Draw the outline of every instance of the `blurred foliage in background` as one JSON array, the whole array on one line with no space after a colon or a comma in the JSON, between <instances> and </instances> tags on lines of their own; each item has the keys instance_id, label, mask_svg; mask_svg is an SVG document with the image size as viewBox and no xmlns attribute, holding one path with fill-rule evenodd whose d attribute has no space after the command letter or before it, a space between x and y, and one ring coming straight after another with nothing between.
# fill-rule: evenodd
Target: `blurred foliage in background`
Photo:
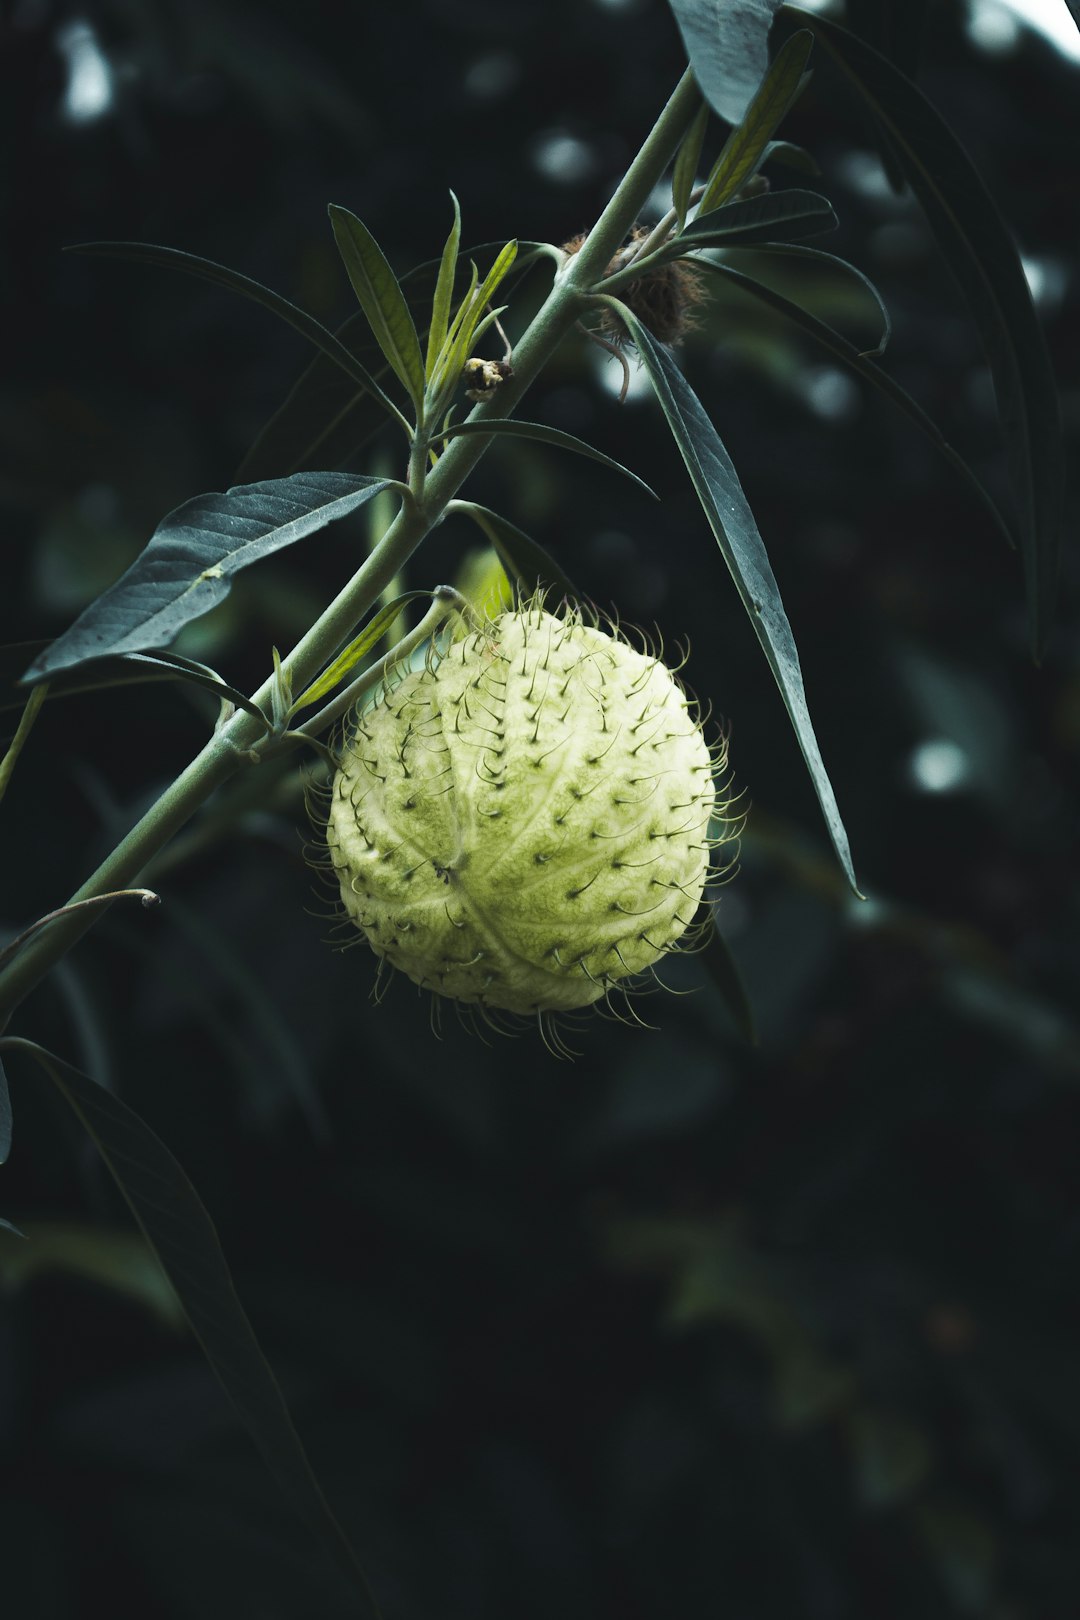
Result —
<instances>
[{"instance_id":1,"label":"blurred foliage in background","mask_svg":"<svg viewBox=\"0 0 1080 1620\"><path fill-rule=\"evenodd\" d=\"M468 490L529 529L600 605L693 646L686 678L731 726L732 763L754 804L741 867L718 912L751 996L761 1043L747 1047L693 958L670 966L674 995L644 1004L655 1030L584 1023L576 1065L555 1063L534 1036L482 1045L398 982L376 1008L367 952L331 953L302 850L306 822L294 772L232 790L148 874L167 902L153 915L112 913L28 1005L24 1027L132 1103L176 1152L204 1199L317 1468L393 1620L651 1620L662 1613L747 1620L1067 1620L1080 1605L1080 1513L1077 812L1080 676L1075 552L1066 555L1059 626L1041 671L1029 663L1019 565L961 483L905 421L732 290L687 347L686 366L740 469L799 639L810 703L869 903L846 895L779 699L655 408L636 387L623 407L601 351L570 341L530 397L529 416L584 436L649 479L662 505L587 463L521 442L494 446ZM356 209L402 271L440 251L453 186L472 241L567 238L593 220L684 65L678 34L661 0L417 0L397 7L109 0L78 6L16 0L5 23L0 499L4 516L3 643L53 636L131 560L166 511L198 491L223 489L308 358L300 340L223 291L144 266L61 257L65 244L115 237L179 246L257 276L334 326L354 308L325 216L330 200ZM3 1173L3 1209L30 1241L0 1231L0 1562L11 1620L338 1616L351 1612L238 1426L85 1142L20 1067L16 1151ZM1079 427L1078 67L988 3L929 5L921 82L961 135L1018 236L1055 357L1072 445ZM150 686L47 704L1 809L9 872L0 919L12 932L69 892L200 744L212 713L191 690ZM830 245L875 278L895 322L886 364L997 492L1003 480L989 381L974 332L912 201L891 191L857 107L823 61L784 134L813 151L842 224ZM326 601L369 536L363 513L249 575L179 645L248 689ZM457 519L441 527L413 562L410 586L457 578L476 540ZM813 307L873 341L862 295L822 275ZM506 319L519 332L537 297L524 282Z\"/></svg>"}]
</instances>

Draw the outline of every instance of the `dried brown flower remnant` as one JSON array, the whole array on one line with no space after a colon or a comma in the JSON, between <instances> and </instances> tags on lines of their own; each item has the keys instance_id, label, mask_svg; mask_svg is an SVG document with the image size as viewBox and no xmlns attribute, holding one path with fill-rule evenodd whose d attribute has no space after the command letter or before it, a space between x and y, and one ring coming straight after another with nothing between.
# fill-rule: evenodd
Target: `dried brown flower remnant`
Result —
<instances>
[{"instance_id":1,"label":"dried brown flower remnant","mask_svg":"<svg viewBox=\"0 0 1080 1620\"><path fill-rule=\"evenodd\" d=\"M680 342L695 325L696 309L705 295L700 269L689 260L679 258L651 267L640 277L621 288L618 295L659 342L669 344ZM615 311L605 307L598 330L599 334L617 347L632 340ZM634 227L626 245L608 264L604 276L612 276L625 267L628 254L649 237L649 229L639 225ZM584 234L579 234L563 244L563 251L569 255L577 254L586 239Z\"/></svg>"}]
</instances>

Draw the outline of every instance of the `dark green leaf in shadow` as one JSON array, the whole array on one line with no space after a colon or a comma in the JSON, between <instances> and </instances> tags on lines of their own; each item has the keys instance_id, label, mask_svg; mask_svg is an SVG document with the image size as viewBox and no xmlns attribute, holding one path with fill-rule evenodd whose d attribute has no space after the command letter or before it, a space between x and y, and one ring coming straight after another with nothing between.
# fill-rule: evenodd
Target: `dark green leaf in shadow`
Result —
<instances>
[{"instance_id":1,"label":"dark green leaf in shadow","mask_svg":"<svg viewBox=\"0 0 1080 1620\"><path fill-rule=\"evenodd\" d=\"M342 206L330 205L328 210L336 242L351 283L374 335L386 359L408 393L417 412L421 412L425 385L424 365L416 328L396 277L377 243L362 221Z\"/></svg>"},{"instance_id":2,"label":"dark green leaf in shadow","mask_svg":"<svg viewBox=\"0 0 1080 1620\"><path fill-rule=\"evenodd\" d=\"M781 0L669 0L686 50L688 61L701 91L717 113L733 126L740 123L768 67L768 34Z\"/></svg>"},{"instance_id":3,"label":"dark green leaf in shadow","mask_svg":"<svg viewBox=\"0 0 1080 1620\"><path fill-rule=\"evenodd\" d=\"M559 600L564 599L572 603L581 601L580 593L560 566L545 549L501 515L475 503L461 501L454 506L469 516L483 532L496 552L506 572L522 596L528 597L538 588Z\"/></svg>"},{"instance_id":4,"label":"dark green leaf in shadow","mask_svg":"<svg viewBox=\"0 0 1080 1620\"><path fill-rule=\"evenodd\" d=\"M853 371L877 388L925 434L935 447L964 478L985 508L997 528L1011 547L1014 543L1010 530L992 498L969 466L945 439L936 425L922 409L893 378L829 325L771 288L735 269L728 263L699 260L701 264L728 279L731 283L767 305L791 321Z\"/></svg>"},{"instance_id":5,"label":"dark green leaf in shadow","mask_svg":"<svg viewBox=\"0 0 1080 1620\"><path fill-rule=\"evenodd\" d=\"M773 161L815 177L820 176L821 168L811 153L802 147L784 140L775 140L768 143L761 157L759 168Z\"/></svg>"},{"instance_id":6,"label":"dark green leaf in shadow","mask_svg":"<svg viewBox=\"0 0 1080 1620\"><path fill-rule=\"evenodd\" d=\"M305 474L198 496L179 507L164 519L134 564L34 663L24 679L32 681L103 656L164 646L185 626L228 596L231 575L343 518L388 485L390 480L333 473Z\"/></svg>"},{"instance_id":7,"label":"dark green leaf in shadow","mask_svg":"<svg viewBox=\"0 0 1080 1620\"><path fill-rule=\"evenodd\" d=\"M680 257L690 248L724 247L799 238L835 229L839 223L830 202L819 194L797 187L728 203L691 222L678 239L673 239L661 252L661 259Z\"/></svg>"},{"instance_id":8,"label":"dark green leaf in shadow","mask_svg":"<svg viewBox=\"0 0 1080 1620\"><path fill-rule=\"evenodd\" d=\"M757 1037L752 1006L740 971L731 950L713 918L708 939L701 951L700 959L709 977L720 994L738 1031L749 1044L757 1045Z\"/></svg>"},{"instance_id":9,"label":"dark green leaf in shadow","mask_svg":"<svg viewBox=\"0 0 1080 1620\"><path fill-rule=\"evenodd\" d=\"M1019 541L1023 559L1033 654L1040 658L1049 629L1057 583L1064 467L1061 421L1056 386L1046 343L1015 242L985 184L944 119L911 81L877 52L834 23L793 8L791 12L812 27L889 136L897 160L968 303L990 364L1019 516Z\"/></svg>"},{"instance_id":10,"label":"dark green leaf in shadow","mask_svg":"<svg viewBox=\"0 0 1080 1620\"><path fill-rule=\"evenodd\" d=\"M742 120L729 136L708 178L698 212L698 218L731 199L756 171L774 133L798 97L813 43L813 35L805 28L790 36L776 55Z\"/></svg>"},{"instance_id":11,"label":"dark green leaf in shadow","mask_svg":"<svg viewBox=\"0 0 1080 1620\"><path fill-rule=\"evenodd\" d=\"M10 1154L12 1140L13 1116L7 1079L2 1060L0 1058L0 1164L5 1163Z\"/></svg>"},{"instance_id":12,"label":"dark green leaf in shadow","mask_svg":"<svg viewBox=\"0 0 1080 1620\"><path fill-rule=\"evenodd\" d=\"M291 326L319 349L348 377L354 390L358 387L381 407L382 411L400 419L401 414L368 371L338 338L313 317L283 297L245 275L183 251L154 245L130 242L100 242L74 245L65 251L100 257L115 257L177 269L225 287L261 305Z\"/></svg>"},{"instance_id":13,"label":"dark green leaf in shadow","mask_svg":"<svg viewBox=\"0 0 1080 1620\"><path fill-rule=\"evenodd\" d=\"M135 1112L74 1068L36 1044L19 1037L5 1037L0 1047L25 1053L42 1067L90 1136L177 1295L190 1326L245 1427L293 1507L353 1585L358 1599L357 1613L369 1620L378 1620L379 1611L356 1556L332 1514L315 1477L280 1390L237 1295L213 1223L184 1172L171 1153Z\"/></svg>"},{"instance_id":14,"label":"dark green leaf in shadow","mask_svg":"<svg viewBox=\"0 0 1080 1620\"><path fill-rule=\"evenodd\" d=\"M858 894L848 841L808 711L797 649L761 536L728 454L695 394L669 354L659 346L633 313L617 300L609 299L632 335L708 520L780 690L813 783L837 855L853 891Z\"/></svg>"},{"instance_id":15,"label":"dark green leaf in shadow","mask_svg":"<svg viewBox=\"0 0 1080 1620\"><path fill-rule=\"evenodd\" d=\"M461 436L495 434L534 440L580 454L624 475L640 487L654 499L658 498L648 484L622 464L567 432L544 425L508 418L468 421L453 425L435 437L445 439Z\"/></svg>"},{"instance_id":16,"label":"dark green leaf in shadow","mask_svg":"<svg viewBox=\"0 0 1080 1620\"><path fill-rule=\"evenodd\" d=\"M856 266L836 255L800 244L766 243L759 246L753 251L763 254L801 258L806 261L837 270L857 280L873 300L882 323L882 333L877 345L873 350L859 351L863 358L876 358L883 354L888 345L892 333L891 320L884 299L871 279Z\"/></svg>"}]
</instances>

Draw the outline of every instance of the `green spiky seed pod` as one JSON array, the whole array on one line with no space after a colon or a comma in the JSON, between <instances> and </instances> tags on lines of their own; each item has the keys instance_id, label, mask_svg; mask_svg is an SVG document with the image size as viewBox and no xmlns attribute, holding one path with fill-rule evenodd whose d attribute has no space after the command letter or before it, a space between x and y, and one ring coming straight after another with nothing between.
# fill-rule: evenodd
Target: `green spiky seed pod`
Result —
<instances>
[{"instance_id":1,"label":"green spiky seed pod","mask_svg":"<svg viewBox=\"0 0 1080 1620\"><path fill-rule=\"evenodd\" d=\"M714 760L684 692L666 665L573 613L555 617L536 602L500 616L392 684L358 720L343 749L331 796L326 842L346 912L379 955L420 985L463 1002L525 1015L584 1007L676 946L694 917L708 879Z\"/></svg>"}]
</instances>

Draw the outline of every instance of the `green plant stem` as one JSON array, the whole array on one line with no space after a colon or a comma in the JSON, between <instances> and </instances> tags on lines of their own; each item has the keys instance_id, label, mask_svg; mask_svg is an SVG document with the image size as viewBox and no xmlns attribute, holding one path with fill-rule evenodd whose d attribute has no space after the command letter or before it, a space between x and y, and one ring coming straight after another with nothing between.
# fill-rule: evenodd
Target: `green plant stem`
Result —
<instances>
[{"instance_id":1,"label":"green plant stem","mask_svg":"<svg viewBox=\"0 0 1080 1620\"><path fill-rule=\"evenodd\" d=\"M223 725L45 929L39 929L0 975L0 1033L6 1027L13 1011L82 936L106 907L82 908L80 902L132 886L149 861L182 828L221 785L250 762L265 733L256 717L239 710ZM590 288L622 243L654 186L659 182L701 103L692 74L687 70L583 246L556 275L552 289L514 351L514 372L493 398L477 405L468 419L481 422L509 416L581 314ZM490 440L479 434L454 440L417 488L411 490L378 546L281 665L293 691L302 691L343 644L428 533L441 521L448 505L488 448ZM274 678L273 672L253 696L254 705L270 710Z\"/></svg>"}]
</instances>

